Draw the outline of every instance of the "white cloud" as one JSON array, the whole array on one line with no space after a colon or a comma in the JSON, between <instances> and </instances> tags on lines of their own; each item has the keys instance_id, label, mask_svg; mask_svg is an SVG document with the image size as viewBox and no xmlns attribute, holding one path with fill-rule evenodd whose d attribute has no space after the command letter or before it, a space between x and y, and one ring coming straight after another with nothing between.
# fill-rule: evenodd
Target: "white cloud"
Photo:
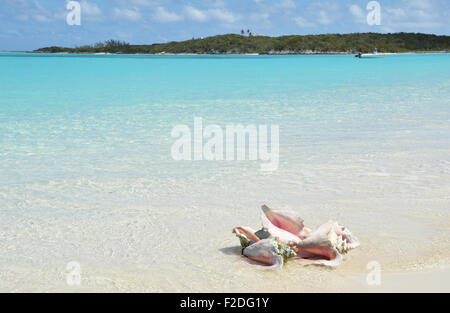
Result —
<instances>
[{"instance_id":1,"label":"white cloud","mask_svg":"<svg viewBox=\"0 0 450 313\"><path fill-rule=\"evenodd\" d=\"M199 22L217 21L228 24L232 24L240 19L240 17L227 10L224 8L216 8L201 10L189 5L184 7L184 13L187 18L194 21Z\"/></svg>"},{"instance_id":2,"label":"white cloud","mask_svg":"<svg viewBox=\"0 0 450 313\"><path fill-rule=\"evenodd\" d=\"M408 16L405 10L401 8L386 8L385 11L387 14L391 19L400 20L407 18Z\"/></svg>"},{"instance_id":3,"label":"white cloud","mask_svg":"<svg viewBox=\"0 0 450 313\"><path fill-rule=\"evenodd\" d=\"M433 28L438 28L442 27L448 23L444 17L445 13L436 5L435 1L419 0L404 0L400 3L400 7L387 6L382 8L383 25L384 29L389 29L394 32L397 31L418 31L422 29Z\"/></svg>"},{"instance_id":4,"label":"white cloud","mask_svg":"<svg viewBox=\"0 0 450 313\"><path fill-rule=\"evenodd\" d=\"M86 1L88 0L84 0L80 2L81 8L81 12L82 20L94 21L98 21L102 19L103 18L103 14L101 10L96 3L90 2ZM68 11L64 11L64 13L59 15L66 15Z\"/></svg>"},{"instance_id":5,"label":"white cloud","mask_svg":"<svg viewBox=\"0 0 450 313\"><path fill-rule=\"evenodd\" d=\"M296 24L301 27L306 28L315 27L315 24L310 22L309 21L302 17L296 17L293 19Z\"/></svg>"},{"instance_id":6,"label":"white cloud","mask_svg":"<svg viewBox=\"0 0 450 313\"><path fill-rule=\"evenodd\" d=\"M413 11L412 17L417 19L420 21L427 20L431 20L435 19L440 15L434 12L428 12L424 10L418 10L414 12Z\"/></svg>"},{"instance_id":7,"label":"white cloud","mask_svg":"<svg viewBox=\"0 0 450 313\"><path fill-rule=\"evenodd\" d=\"M438 18L439 14L438 12L423 10L405 10L402 8L385 8L385 12L388 19L393 22L403 22L407 21L412 22L420 22L434 20Z\"/></svg>"},{"instance_id":8,"label":"white cloud","mask_svg":"<svg viewBox=\"0 0 450 313\"><path fill-rule=\"evenodd\" d=\"M389 27L397 29L406 28L410 29L419 28L430 28L442 26L442 22L440 22L441 13L437 7L433 5L433 1L419 0L410 0L401 2L403 3L402 7L386 7L384 11L384 19Z\"/></svg>"},{"instance_id":9,"label":"white cloud","mask_svg":"<svg viewBox=\"0 0 450 313\"><path fill-rule=\"evenodd\" d=\"M141 15L138 9L123 9L115 8L113 11L114 16L117 18L130 21L137 21L141 19Z\"/></svg>"},{"instance_id":10,"label":"white cloud","mask_svg":"<svg viewBox=\"0 0 450 313\"><path fill-rule=\"evenodd\" d=\"M293 0L253 0L254 4L258 7L261 12L270 13L279 13L288 14L292 12L296 9L299 4L299 1Z\"/></svg>"},{"instance_id":11,"label":"white cloud","mask_svg":"<svg viewBox=\"0 0 450 313\"><path fill-rule=\"evenodd\" d=\"M41 22L42 22L46 23L51 21L52 20L48 17L44 15L38 14L34 14L33 17L36 21Z\"/></svg>"},{"instance_id":12,"label":"white cloud","mask_svg":"<svg viewBox=\"0 0 450 313\"><path fill-rule=\"evenodd\" d=\"M91 3L85 0L81 1L81 5L82 13L85 14L92 16L98 16L102 14L102 12L96 3Z\"/></svg>"},{"instance_id":13,"label":"white cloud","mask_svg":"<svg viewBox=\"0 0 450 313\"><path fill-rule=\"evenodd\" d=\"M21 21L26 21L32 19L37 22L44 23L53 22L53 16L52 12L42 5L40 3L38 0L31 1L19 0L7 0L6 3L9 6L13 7L18 13L15 18Z\"/></svg>"},{"instance_id":14,"label":"white cloud","mask_svg":"<svg viewBox=\"0 0 450 313\"><path fill-rule=\"evenodd\" d=\"M125 7L130 7L153 6L159 4L160 1L154 0L114 0L115 3L120 6Z\"/></svg>"},{"instance_id":15,"label":"white cloud","mask_svg":"<svg viewBox=\"0 0 450 313\"><path fill-rule=\"evenodd\" d=\"M310 16L314 17L316 22L323 25L327 25L331 24L335 21L340 18L340 5L334 2L317 2L310 5L307 10Z\"/></svg>"},{"instance_id":16,"label":"white cloud","mask_svg":"<svg viewBox=\"0 0 450 313\"><path fill-rule=\"evenodd\" d=\"M211 19L215 19L222 22L227 23L232 23L236 22L239 18L237 17L232 13L230 11L218 9L211 9L207 11Z\"/></svg>"},{"instance_id":17,"label":"white cloud","mask_svg":"<svg viewBox=\"0 0 450 313\"><path fill-rule=\"evenodd\" d=\"M226 2L222 0L203 0L204 3L208 4L208 6L220 8L225 8L226 6Z\"/></svg>"},{"instance_id":18,"label":"white cloud","mask_svg":"<svg viewBox=\"0 0 450 313\"><path fill-rule=\"evenodd\" d=\"M296 8L296 5L294 1L292 0L282 0L284 1L280 1L282 2L278 4L278 7L285 9L291 9Z\"/></svg>"},{"instance_id":19,"label":"white cloud","mask_svg":"<svg viewBox=\"0 0 450 313\"><path fill-rule=\"evenodd\" d=\"M167 11L165 8L160 6L161 7L157 7L153 15L153 17L156 21L163 22L175 22L179 21L183 19L183 16L177 14L172 12Z\"/></svg>"},{"instance_id":20,"label":"white cloud","mask_svg":"<svg viewBox=\"0 0 450 313\"><path fill-rule=\"evenodd\" d=\"M354 17L356 22L361 23L365 23L366 21L366 12L365 12L357 5L350 5L349 7L349 11L353 17Z\"/></svg>"},{"instance_id":21,"label":"white cloud","mask_svg":"<svg viewBox=\"0 0 450 313\"><path fill-rule=\"evenodd\" d=\"M207 14L203 11L195 8L191 6L185 6L184 9L184 11L187 17L192 20L199 22L206 22L208 19Z\"/></svg>"},{"instance_id":22,"label":"white cloud","mask_svg":"<svg viewBox=\"0 0 450 313\"><path fill-rule=\"evenodd\" d=\"M249 15L251 21L258 25L261 25L262 27L269 28L272 26L272 22L270 20L270 15L267 13L251 13L250 16Z\"/></svg>"},{"instance_id":23,"label":"white cloud","mask_svg":"<svg viewBox=\"0 0 450 313\"><path fill-rule=\"evenodd\" d=\"M15 17L20 21L27 21L29 18L29 16L24 14L21 14Z\"/></svg>"},{"instance_id":24,"label":"white cloud","mask_svg":"<svg viewBox=\"0 0 450 313\"><path fill-rule=\"evenodd\" d=\"M322 10L318 12L317 21L321 24L327 25L332 23L333 21L333 19L327 11Z\"/></svg>"},{"instance_id":25,"label":"white cloud","mask_svg":"<svg viewBox=\"0 0 450 313\"><path fill-rule=\"evenodd\" d=\"M425 10L433 8L433 6L432 1L426 0L406 0L408 1L403 0L404 5L410 7Z\"/></svg>"}]
</instances>

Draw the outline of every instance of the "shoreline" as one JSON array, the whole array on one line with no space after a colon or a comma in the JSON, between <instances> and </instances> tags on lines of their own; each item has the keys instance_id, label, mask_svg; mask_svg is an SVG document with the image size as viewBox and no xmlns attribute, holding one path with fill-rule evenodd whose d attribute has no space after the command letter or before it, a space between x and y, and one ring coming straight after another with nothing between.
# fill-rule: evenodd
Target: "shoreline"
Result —
<instances>
[{"instance_id":1,"label":"shoreline","mask_svg":"<svg viewBox=\"0 0 450 313\"><path fill-rule=\"evenodd\" d=\"M345 52L324 52L302 53L222 53L224 54L216 53L212 54L200 53L136 53L107 53L101 52L97 53L81 52L44 52L34 51L12 52L0 52L1 53L16 53L39 54L44 54L67 55L99 55L97 56L106 55L104 56L113 55L136 55L169 56L275 56L298 55L356 55L355 53ZM419 51L415 52L379 52L379 54L386 55L412 55L435 54L449 54L450 51Z\"/></svg>"}]
</instances>

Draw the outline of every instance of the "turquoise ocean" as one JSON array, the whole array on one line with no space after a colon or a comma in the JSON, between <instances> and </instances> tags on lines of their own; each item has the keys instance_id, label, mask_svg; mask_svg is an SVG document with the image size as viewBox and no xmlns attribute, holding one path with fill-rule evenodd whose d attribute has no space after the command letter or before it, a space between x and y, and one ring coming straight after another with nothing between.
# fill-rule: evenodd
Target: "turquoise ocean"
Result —
<instances>
[{"instance_id":1,"label":"turquoise ocean","mask_svg":"<svg viewBox=\"0 0 450 313\"><path fill-rule=\"evenodd\" d=\"M386 271L405 273L426 269L433 270L450 267L450 54L417 54L391 55L377 59L357 59L350 55L275 56L95 55L0 53L0 291L185 291L300 291L368 288L362 278L368 261L379 261ZM259 208L262 204L299 211L308 226L314 227L331 219L337 220L352 230L362 244L338 269L306 268L291 263L280 273L257 270L243 262L231 229L239 225L259 227ZM272 172L261 172L259 161L173 161L171 129L180 123L193 127L194 117L202 117L204 125L280 125L279 169ZM68 262L79 262L82 270L82 285L73 287L67 284L65 277Z\"/></svg>"}]
</instances>

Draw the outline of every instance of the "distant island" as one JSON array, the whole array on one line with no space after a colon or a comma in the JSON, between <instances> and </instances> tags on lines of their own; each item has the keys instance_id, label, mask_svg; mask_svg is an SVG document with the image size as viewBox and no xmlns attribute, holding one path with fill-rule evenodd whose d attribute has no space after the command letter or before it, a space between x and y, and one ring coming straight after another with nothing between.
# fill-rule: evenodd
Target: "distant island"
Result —
<instances>
[{"instance_id":1,"label":"distant island","mask_svg":"<svg viewBox=\"0 0 450 313\"><path fill-rule=\"evenodd\" d=\"M101 43L71 48L53 46L39 49L32 52L49 53L104 53L127 54L322 54L370 52L377 46L379 52L390 52L394 53L409 52L450 52L450 36L441 36L417 33L396 33L390 34L368 33L338 34L308 35L294 35L275 37L257 35L233 34L220 35L204 38L195 38L185 41L146 45L132 45L123 41L111 40Z\"/></svg>"}]
</instances>

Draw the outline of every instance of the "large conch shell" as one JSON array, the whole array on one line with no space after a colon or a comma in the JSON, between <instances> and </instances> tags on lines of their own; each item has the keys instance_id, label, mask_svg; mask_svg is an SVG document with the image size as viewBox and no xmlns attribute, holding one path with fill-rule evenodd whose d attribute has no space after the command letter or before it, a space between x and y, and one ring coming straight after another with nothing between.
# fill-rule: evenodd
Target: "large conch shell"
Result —
<instances>
[{"instance_id":1,"label":"large conch shell","mask_svg":"<svg viewBox=\"0 0 450 313\"><path fill-rule=\"evenodd\" d=\"M359 241L353 236L349 230L335 222L331 221L322 225L313 231L304 226L304 222L295 212L283 210L274 210L264 205L262 208L262 219L263 229L259 231L255 231L249 227L237 227L232 230L239 239L243 248L242 254L254 263L271 268L279 268L290 259L296 259L302 264L307 265L311 264L329 266L333 267L338 266L342 263L342 255L355 248L360 245Z\"/></svg>"}]
</instances>

